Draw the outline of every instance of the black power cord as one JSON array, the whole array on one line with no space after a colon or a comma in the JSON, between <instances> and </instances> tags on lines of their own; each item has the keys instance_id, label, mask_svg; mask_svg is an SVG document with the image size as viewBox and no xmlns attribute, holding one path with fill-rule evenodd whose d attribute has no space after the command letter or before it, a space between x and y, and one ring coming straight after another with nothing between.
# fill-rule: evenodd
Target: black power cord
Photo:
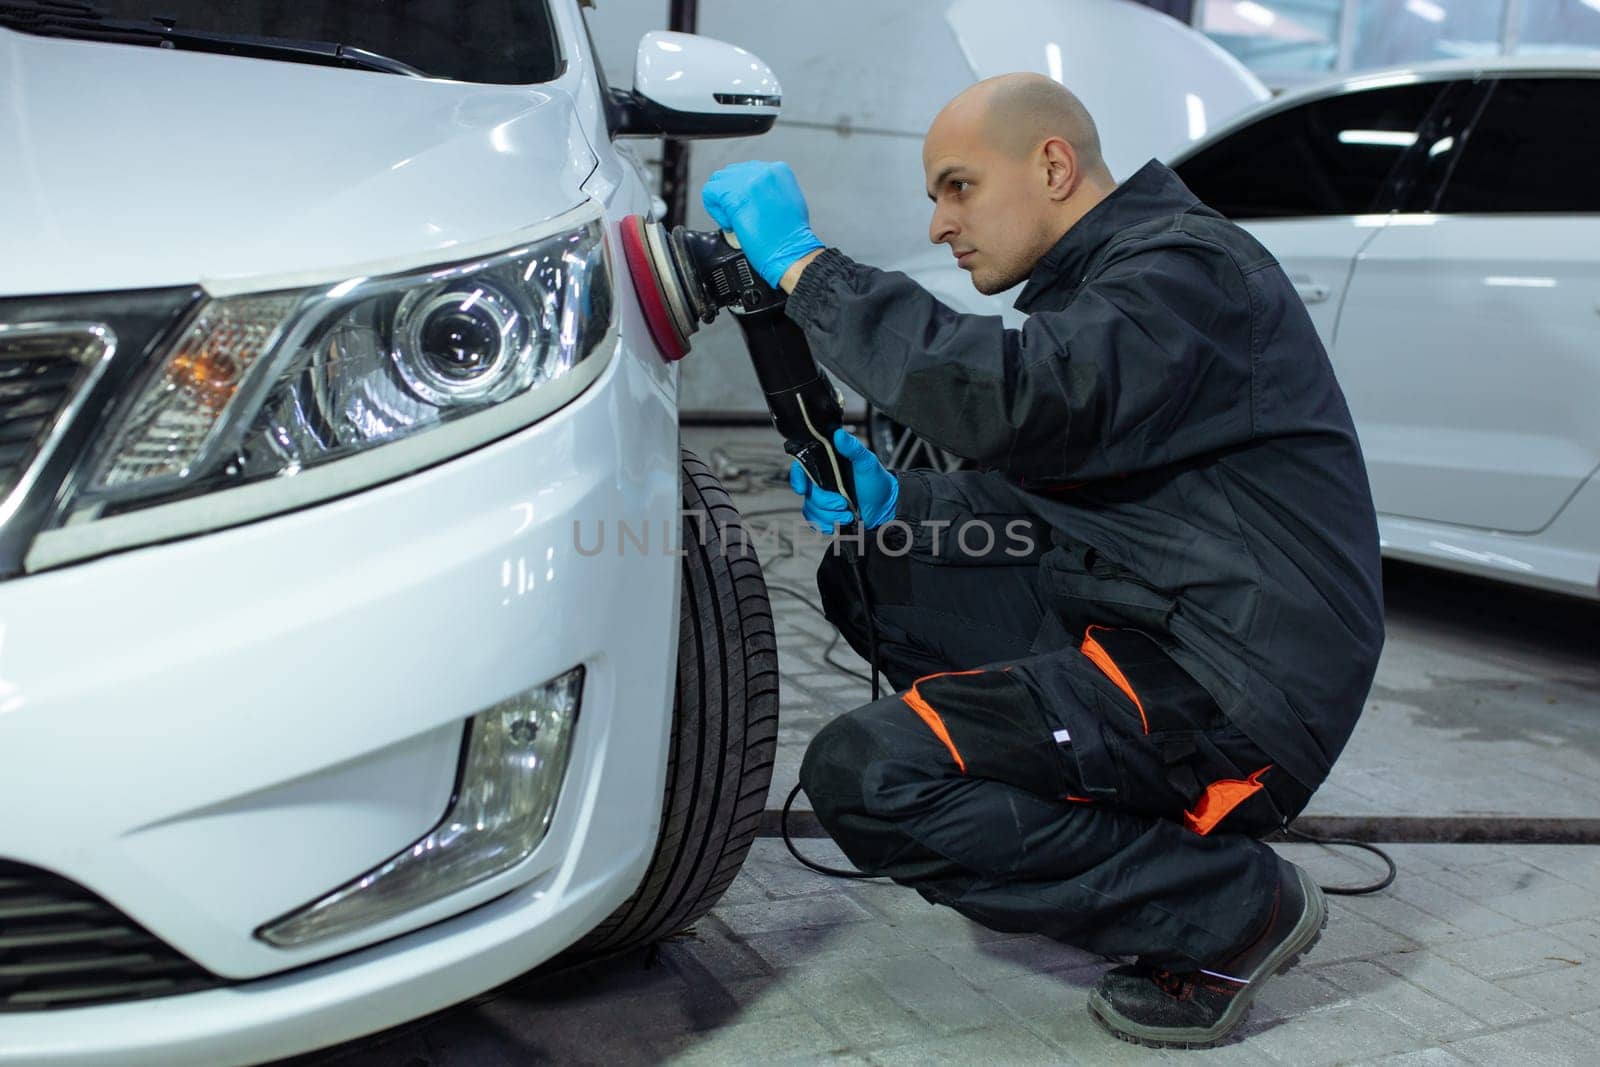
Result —
<instances>
[{"instance_id":1,"label":"black power cord","mask_svg":"<svg viewBox=\"0 0 1600 1067\"><path fill-rule=\"evenodd\" d=\"M783 806L780 816L780 830L785 844L793 857L804 866L819 873L833 877L862 880L884 880L884 876L874 876L858 870L831 867L811 860L800 852L792 839L789 827L789 817L792 805L803 787L797 783L789 794Z\"/></svg>"},{"instance_id":2,"label":"black power cord","mask_svg":"<svg viewBox=\"0 0 1600 1067\"><path fill-rule=\"evenodd\" d=\"M1330 895L1351 896L1367 895L1379 892L1393 883L1397 876L1397 865L1389 854L1377 846L1369 843L1343 838L1323 838L1297 830L1287 824L1282 831L1285 835L1326 847L1341 846L1363 850L1377 856L1387 867L1387 874L1378 881L1366 885L1354 886L1319 886L1323 892Z\"/></svg>"}]
</instances>

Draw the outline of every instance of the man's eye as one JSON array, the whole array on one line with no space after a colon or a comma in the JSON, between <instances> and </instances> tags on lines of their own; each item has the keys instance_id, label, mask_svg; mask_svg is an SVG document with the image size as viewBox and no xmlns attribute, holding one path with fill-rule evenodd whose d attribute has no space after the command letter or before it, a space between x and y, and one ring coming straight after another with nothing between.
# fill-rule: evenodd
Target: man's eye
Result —
<instances>
[{"instance_id":1,"label":"man's eye","mask_svg":"<svg viewBox=\"0 0 1600 1067\"><path fill-rule=\"evenodd\" d=\"M966 180L956 179L951 182L952 187L954 188L958 195L964 193L971 183Z\"/></svg>"}]
</instances>

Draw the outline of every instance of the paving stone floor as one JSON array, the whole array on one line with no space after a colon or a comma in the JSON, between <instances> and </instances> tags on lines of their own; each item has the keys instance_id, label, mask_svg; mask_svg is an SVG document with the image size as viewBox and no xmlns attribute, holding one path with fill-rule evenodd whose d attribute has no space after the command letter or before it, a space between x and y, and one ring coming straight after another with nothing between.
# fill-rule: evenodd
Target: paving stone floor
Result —
<instances>
[{"instance_id":1,"label":"paving stone floor","mask_svg":"<svg viewBox=\"0 0 1600 1067\"><path fill-rule=\"evenodd\" d=\"M1041 938L995 934L894 885L837 882L798 867L779 841L760 840L730 894L694 930L659 947L567 974L512 983L490 1000L337 1059L341 1067L506 1067L530 1063L865 1064L889 1065L1202 1063L1319 1065L1352 1063L1593 1065L1600 1062L1600 847L1580 846L1399 845L1391 847L1403 873L1387 893L1365 898L1335 898L1328 932L1304 964L1264 986L1240 1041L1209 1052L1157 1052L1119 1043L1094 1024L1083 1007L1086 991L1106 961ZM1364 880L1373 869L1312 845L1285 845L1281 851L1328 882ZM832 843L812 840L801 845L823 862L842 862Z\"/></svg>"},{"instance_id":2,"label":"paving stone floor","mask_svg":"<svg viewBox=\"0 0 1600 1067\"><path fill-rule=\"evenodd\" d=\"M1264 987L1240 1041L1213 1052L1153 1052L1117 1042L1094 1025L1083 1008L1086 989L1107 962L1042 939L991 932L896 886L825 879L795 864L779 841L762 839L721 905L691 931L659 947L558 976L523 978L484 1001L336 1053L333 1061L351 1067L490 1067L536 1063L1122 1064L1164 1062L1262 1064L1600 1064L1600 845L1391 845L1401 877L1382 895L1334 898L1328 934L1300 968ZM1310 810L1325 815L1588 819L1600 818L1600 607L1397 566L1386 574L1389 638L1371 702L1346 753ZM784 725L769 809L786 795L807 740L823 722L867 699L864 684L838 668L865 669L809 607L818 541L801 536L763 550L779 628ZM686 444L735 467L780 457L769 430L686 429ZM794 498L784 489L729 470L741 511L790 532ZM1372 864L1312 845L1277 846L1326 882L1366 881ZM843 860L830 842L812 839L800 845L822 862Z\"/></svg>"}]
</instances>

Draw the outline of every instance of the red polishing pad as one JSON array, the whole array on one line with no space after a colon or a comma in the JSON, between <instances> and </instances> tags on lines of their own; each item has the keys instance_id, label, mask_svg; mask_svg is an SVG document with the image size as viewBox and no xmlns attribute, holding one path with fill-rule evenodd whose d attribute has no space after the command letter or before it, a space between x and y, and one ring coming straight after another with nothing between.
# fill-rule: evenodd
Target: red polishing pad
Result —
<instances>
[{"instance_id":1,"label":"red polishing pad","mask_svg":"<svg viewBox=\"0 0 1600 1067\"><path fill-rule=\"evenodd\" d=\"M667 264L655 264L646 241L644 231L645 222L639 215L629 215L620 224L621 242L631 278L650 333L664 359L670 362L682 359L689 352L687 340L676 327L665 301L659 271L671 269Z\"/></svg>"}]
</instances>

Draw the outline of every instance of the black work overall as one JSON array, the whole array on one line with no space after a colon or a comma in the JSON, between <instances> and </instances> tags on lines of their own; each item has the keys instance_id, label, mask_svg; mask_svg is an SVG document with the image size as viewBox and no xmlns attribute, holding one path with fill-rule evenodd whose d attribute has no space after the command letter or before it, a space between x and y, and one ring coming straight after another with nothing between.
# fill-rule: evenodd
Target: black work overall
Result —
<instances>
[{"instance_id":1,"label":"black work overall","mask_svg":"<svg viewBox=\"0 0 1600 1067\"><path fill-rule=\"evenodd\" d=\"M814 738L800 775L819 818L850 858L994 928L1041 933L1095 951L1181 966L1226 960L1264 922L1276 876L1270 851L1256 839L1301 810L1345 744L1365 701L1383 639L1375 515L1355 431L1323 347L1283 270L1251 236L1199 203L1168 169L1152 161L1080 220L1037 265L1016 304L1030 316L1022 330L1006 330L998 318L955 314L904 276L863 267L830 248L807 268L787 306L821 361L898 422L985 469L951 474L902 471L898 526L868 536L867 571L881 666L900 693L843 715ZM859 652L867 651L865 614L841 559L826 557L818 575L827 613Z\"/></svg>"}]
</instances>

